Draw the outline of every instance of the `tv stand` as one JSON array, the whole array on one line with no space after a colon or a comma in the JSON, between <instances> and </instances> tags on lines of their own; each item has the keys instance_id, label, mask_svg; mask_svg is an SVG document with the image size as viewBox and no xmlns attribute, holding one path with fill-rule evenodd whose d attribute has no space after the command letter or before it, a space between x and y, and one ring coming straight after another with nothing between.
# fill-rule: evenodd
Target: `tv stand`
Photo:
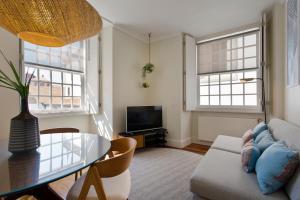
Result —
<instances>
[{"instance_id":1,"label":"tv stand","mask_svg":"<svg viewBox=\"0 0 300 200\"><path fill-rule=\"evenodd\" d=\"M125 132L119 133L120 136L127 137L131 137L137 140L137 148L150 147L165 147L166 141L167 143L166 138L167 130L163 128L159 128L159 129L148 130L135 132Z\"/></svg>"}]
</instances>

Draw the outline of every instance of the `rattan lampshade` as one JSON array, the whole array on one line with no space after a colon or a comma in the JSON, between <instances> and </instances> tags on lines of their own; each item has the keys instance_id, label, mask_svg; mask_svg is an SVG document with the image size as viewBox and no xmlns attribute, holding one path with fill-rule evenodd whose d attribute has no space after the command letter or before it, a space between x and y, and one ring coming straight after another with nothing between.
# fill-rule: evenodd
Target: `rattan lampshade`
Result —
<instances>
[{"instance_id":1,"label":"rattan lampshade","mask_svg":"<svg viewBox=\"0 0 300 200\"><path fill-rule=\"evenodd\" d=\"M0 26L4 28L24 40L32 43L44 46L57 47L88 38L98 33L102 27L102 22L101 18L95 9L85 0L0 0Z\"/></svg>"}]
</instances>

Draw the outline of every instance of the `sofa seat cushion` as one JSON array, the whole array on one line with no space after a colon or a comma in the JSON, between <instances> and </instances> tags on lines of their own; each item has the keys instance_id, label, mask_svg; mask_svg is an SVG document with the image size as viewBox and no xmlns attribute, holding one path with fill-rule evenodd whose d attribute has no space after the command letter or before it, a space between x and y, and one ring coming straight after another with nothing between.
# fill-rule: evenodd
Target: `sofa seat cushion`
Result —
<instances>
[{"instance_id":1,"label":"sofa seat cushion","mask_svg":"<svg viewBox=\"0 0 300 200\"><path fill-rule=\"evenodd\" d=\"M194 172L191 179L191 191L199 196L207 199L216 200L234 200L238 199L249 200L258 200L256 199L265 200L284 200L288 198L282 190L269 195L263 195L260 191L258 186L257 179L255 174L249 174L244 172L241 165L241 155L239 154L223 151L216 149L210 149L207 153L201 160Z\"/></svg>"},{"instance_id":2,"label":"sofa seat cushion","mask_svg":"<svg viewBox=\"0 0 300 200\"><path fill-rule=\"evenodd\" d=\"M242 146L242 142L243 144L242 138L235 137L222 135L218 135L218 136L215 140L211 146L211 148L216 149L217 149L234 153L240 154L241 152Z\"/></svg>"}]
</instances>

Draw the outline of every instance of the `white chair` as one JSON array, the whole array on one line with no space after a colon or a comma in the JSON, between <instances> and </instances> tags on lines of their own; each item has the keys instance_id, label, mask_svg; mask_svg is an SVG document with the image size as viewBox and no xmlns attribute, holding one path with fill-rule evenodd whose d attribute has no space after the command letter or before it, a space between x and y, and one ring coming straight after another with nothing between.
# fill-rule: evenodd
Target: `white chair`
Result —
<instances>
[{"instance_id":1,"label":"white chair","mask_svg":"<svg viewBox=\"0 0 300 200\"><path fill-rule=\"evenodd\" d=\"M74 184L69 191L67 196L67 200L94 200L98 199L105 200L124 200L128 199L131 185L131 181L129 169L128 169L133 157L134 152L136 145L136 141L131 138L121 138L112 141L108 159L97 162L92 165L87 173L83 174Z\"/></svg>"}]
</instances>

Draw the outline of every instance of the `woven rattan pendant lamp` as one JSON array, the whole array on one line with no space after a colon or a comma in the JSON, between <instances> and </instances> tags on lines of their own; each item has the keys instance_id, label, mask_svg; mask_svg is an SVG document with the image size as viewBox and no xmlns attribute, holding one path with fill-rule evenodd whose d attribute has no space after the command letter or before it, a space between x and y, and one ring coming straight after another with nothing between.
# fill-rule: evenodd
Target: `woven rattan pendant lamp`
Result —
<instances>
[{"instance_id":1,"label":"woven rattan pendant lamp","mask_svg":"<svg viewBox=\"0 0 300 200\"><path fill-rule=\"evenodd\" d=\"M102 22L101 18L95 9L85 0L0 0L0 26L28 42L44 46L54 47L58 47L81 40L88 38L98 33L102 27Z\"/></svg>"}]
</instances>

